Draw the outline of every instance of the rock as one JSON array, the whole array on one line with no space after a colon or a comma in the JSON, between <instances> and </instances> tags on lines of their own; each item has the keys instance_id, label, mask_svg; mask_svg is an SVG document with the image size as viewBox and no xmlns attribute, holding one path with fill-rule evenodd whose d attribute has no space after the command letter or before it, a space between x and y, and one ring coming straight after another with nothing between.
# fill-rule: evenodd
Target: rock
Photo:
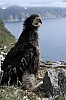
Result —
<instances>
[{"instance_id":1,"label":"rock","mask_svg":"<svg viewBox=\"0 0 66 100\"><path fill-rule=\"evenodd\" d=\"M57 96L55 95L59 95L58 81L58 78L56 74L55 69L51 68L49 68L46 73L43 80L43 84L44 92L49 95L49 94L53 96L53 95Z\"/></svg>"},{"instance_id":2,"label":"rock","mask_svg":"<svg viewBox=\"0 0 66 100\"><path fill-rule=\"evenodd\" d=\"M3 77L3 72L4 71L0 70L0 83L1 85L2 75ZM0 67L0 69L1 69L1 68Z\"/></svg>"},{"instance_id":3,"label":"rock","mask_svg":"<svg viewBox=\"0 0 66 100\"><path fill-rule=\"evenodd\" d=\"M61 68L59 73L58 76L58 83L60 87L60 89L63 95L65 95L66 93L66 70L63 68Z\"/></svg>"},{"instance_id":4,"label":"rock","mask_svg":"<svg viewBox=\"0 0 66 100\"><path fill-rule=\"evenodd\" d=\"M3 74L3 70L2 72L1 67L2 62L4 59L3 55L0 54L0 85L1 83L2 78Z\"/></svg>"}]
</instances>

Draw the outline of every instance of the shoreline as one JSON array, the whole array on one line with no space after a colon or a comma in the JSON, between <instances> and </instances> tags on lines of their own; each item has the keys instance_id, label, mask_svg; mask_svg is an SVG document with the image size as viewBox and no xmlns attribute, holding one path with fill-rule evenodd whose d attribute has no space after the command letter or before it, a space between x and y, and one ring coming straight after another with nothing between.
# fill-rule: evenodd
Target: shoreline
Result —
<instances>
[{"instance_id":1,"label":"shoreline","mask_svg":"<svg viewBox=\"0 0 66 100\"><path fill-rule=\"evenodd\" d=\"M22 22L26 19L22 19L20 20L13 20L5 21L3 20L4 23L9 23L18 22ZM53 17L49 18L45 18L41 20L44 20L55 19L59 19L66 18L66 17Z\"/></svg>"}]
</instances>

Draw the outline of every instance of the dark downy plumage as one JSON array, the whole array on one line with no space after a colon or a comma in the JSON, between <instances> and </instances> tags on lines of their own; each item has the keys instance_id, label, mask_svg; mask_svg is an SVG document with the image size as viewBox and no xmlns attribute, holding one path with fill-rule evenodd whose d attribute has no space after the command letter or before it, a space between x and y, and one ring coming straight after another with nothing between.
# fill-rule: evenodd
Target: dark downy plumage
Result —
<instances>
[{"instance_id":1,"label":"dark downy plumage","mask_svg":"<svg viewBox=\"0 0 66 100\"><path fill-rule=\"evenodd\" d=\"M16 44L9 52L6 57L1 68L4 72L2 80L1 85L5 83L9 84L8 83L10 77L10 85L11 85L17 82L17 76L19 80L20 81L22 82L22 76L25 71L28 70L29 75L30 74L34 74L34 75L36 74L39 67L39 50L38 39L38 35L37 30L38 32L38 26L39 28L41 23L42 25L42 23L38 15L37 14L33 14L27 18L24 22L23 27L23 31L20 36L17 43Z\"/></svg>"}]
</instances>

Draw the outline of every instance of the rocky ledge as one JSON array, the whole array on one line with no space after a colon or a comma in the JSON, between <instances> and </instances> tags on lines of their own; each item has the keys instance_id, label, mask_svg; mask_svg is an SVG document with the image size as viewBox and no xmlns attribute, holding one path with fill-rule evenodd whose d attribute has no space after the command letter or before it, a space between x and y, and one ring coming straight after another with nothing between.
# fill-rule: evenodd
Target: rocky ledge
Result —
<instances>
[{"instance_id":1,"label":"rocky ledge","mask_svg":"<svg viewBox=\"0 0 66 100\"><path fill-rule=\"evenodd\" d=\"M17 92L16 94L18 94L18 90L19 91L22 93L20 94L22 99L16 99L19 100L66 100L66 62L64 61L58 61L54 62L50 61L45 61L47 62L40 61L40 69L38 70L38 74L36 76L36 84L38 84L37 87L38 88L33 91L23 91L21 88L21 90L16 88L14 91L14 93ZM3 61L5 57L6 53L2 52L0 55L0 83L2 78L3 72L1 69L1 64ZM5 91L6 91L8 87L6 87L0 86L1 90L0 92L4 90ZM59 98L60 98L61 96L61 99L56 99ZM14 86L13 88L15 88Z\"/></svg>"}]
</instances>

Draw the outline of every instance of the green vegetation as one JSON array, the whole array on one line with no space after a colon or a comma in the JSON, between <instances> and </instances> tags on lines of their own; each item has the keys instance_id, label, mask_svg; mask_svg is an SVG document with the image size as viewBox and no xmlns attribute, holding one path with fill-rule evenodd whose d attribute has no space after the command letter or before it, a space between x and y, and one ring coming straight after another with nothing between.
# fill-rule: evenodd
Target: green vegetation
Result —
<instances>
[{"instance_id":1,"label":"green vegetation","mask_svg":"<svg viewBox=\"0 0 66 100\"><path fill-rule=\"evenodd\" d=\"M0 20L0 48L3 48L5 46L10 46L8 45L16 41L15 37L6 29L4 24L2 20Z\"/></svg>"},{"instance_id":2,"label":"green vegetation","mask_svg":"<svg viewBox=\"0 0 66 100\"><path fill-rule=\"evenodd\" d=\"M3 89L5 88L0 88L0 100L22 100L21 97L21 92L22 90L18 88L13 87L9 87L7 88Z\"/></svg>"},{"instance_id":3,"label":"green vegetation","mask_svg":"<svg viewBox=\"0 0 66 100\"><path fill-rule=\"evenodd\" d=\"M58 97L54 100L65 100L64 97Z\"/></svg>"},{"instance_id":4,"label":"green vegetation","mask_svg":"<svg viewBox=\"0 0 66 100\"><path fill-rule=\"evenodd\" d=\"M41 99L45 97L42 97L41 93L41 91L39 96L35 91L35 93L30 91L23 90L20 88L16 86L17 87L13 86L7 86L9 87L5 86L7 87L3 86L1 87L0 88L0 100L38 100L38 96L40 99L41 100L43 100ZM65 97L60 97L60 96L56 98L51 99L54 100L66 100L66 99L63 98ZM49 98L47 99L49 100ZM41 96L40 97L40 95L41 95Z\"/></svg>"}]
</instances>

